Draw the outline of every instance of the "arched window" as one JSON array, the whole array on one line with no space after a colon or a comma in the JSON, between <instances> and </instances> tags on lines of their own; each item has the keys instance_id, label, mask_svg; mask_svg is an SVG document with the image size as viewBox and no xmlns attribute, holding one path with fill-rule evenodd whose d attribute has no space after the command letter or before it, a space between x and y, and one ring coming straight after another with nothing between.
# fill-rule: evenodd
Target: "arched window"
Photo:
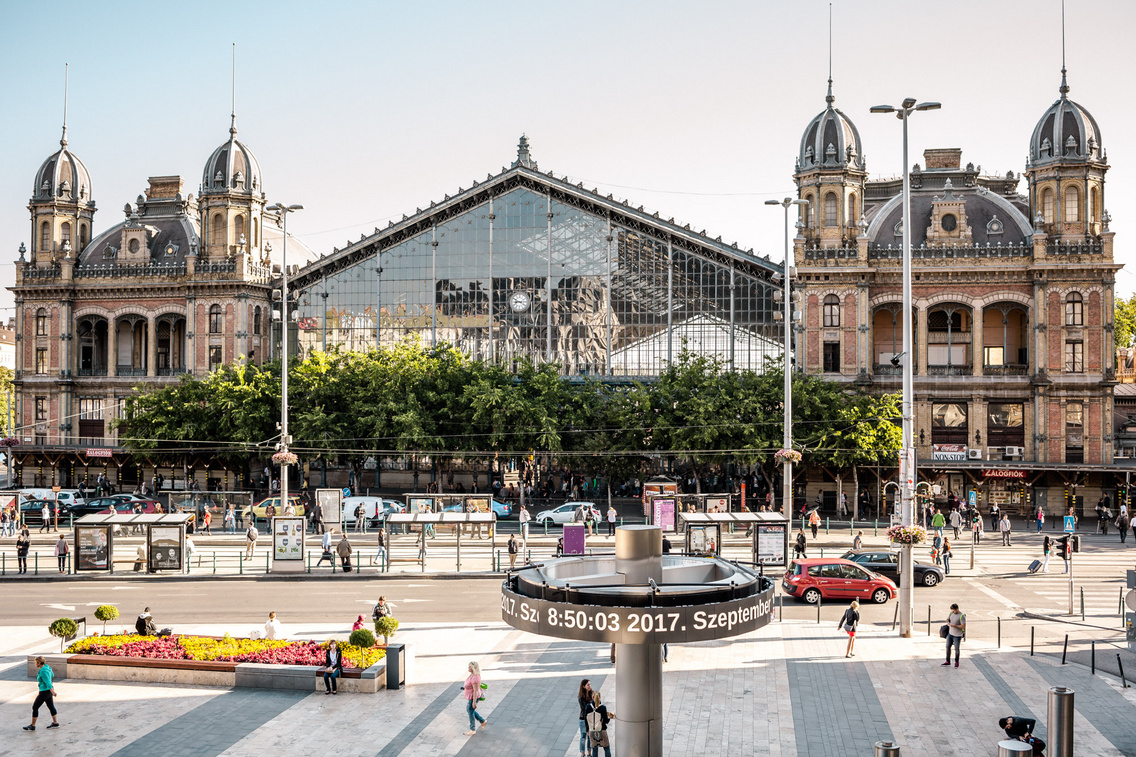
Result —
<instances>
[{"instance_id":1,"label":"arched window","mask_svg":"<svg viewBox=\"0 0 1136 757\"><path fill-rule=\"evenodd\" d=\"M209 333L214 334L218 334L222 333L223 321L222 310L220 305L214 304L209 308Z\"/></svg>"},{"instance_id":2,"label":"arched window","mask_svg":"<svg viewBox=\"0 0 1136 757\"><path fill-rule=\"evenodd\" d=\"M1042 193L1042 200L1041 204L1044 223L1053 223L1055 219L1054 192L1051 188L1045 188Z\"/></svg>"},{"instance_id":3,"label":"arched window","mask_svg":"<svg viewBox=\"0 0 1136 757\"><path fill-rule=\"evenodd\" d=\"M68 221L61 224L61 237L60 241L61 245L66 242L69 243L71 240L71 225Z\"/></svg>"},{"instance_id":4,"label":"arched window","mask_svg":"<svg viewBox=\"0 0 1136 757\"><path fill-rule=\"evenodd\" d=\"M824 225L828 227L832 227L837 225L838 206L838 201L835 193L828 193L825 198L825 217Z\"/></svg>"},{"instance_id":5,"label":"arched window","mask_svg":"<svg viewBox=\"0 0 1136 757\"><path fill-rule=\"evenodd\" d=\"M856 208L856 197L855 193L849 193L847 200L847 211L845 219L845 225L850 226L857 224L858 214Z\"/></svg>"},{"instance_id":6,"label":"arched window","mask_svg":"<svg viewBox=\"0 0 1136 757\"><path fill-rule=\"evenodd\" d=\"M80 225L80 234L79 238L80 244L80 250L85 249L90 240L89 235L89 226L85 223Z\"/></svg>"},{"instance_id":7,"label":"arched window","mask_svg":"<svg viewBox=\"0 0 1136 757\"><path fill-rule=\"evenodd\" d=\"M260 306L256 306L254 310L253 325L253 331L254 335L261 335L261 326L262 310Z\"/></svg>"},{"instance_id":8,"label":"arched window","mask_svg":"<svg viewBox=\"0 0 1136 757\"><path fill-rule=\"evenodd\" d=\"M1066 297L1065 316L1065 324L1068 326L1083 326L1083 296L1078 292L1072 292Z\"/></svg>"},{"instance_id":9,"label":"arched window","mask_svg":"<svg viewBox=\"0 0 1136 757\"><path fill-rule=\"evenodd\" d=\"M46 309L40 308L36 311L35 320L35 332L37 336L44 336L48 335L48 317Z\"/></svg>"},{"instance_id":10,"label":"arched window","mask_svg":"<svg viewBox=\"0 0 1136 757\"><path fill-rule=\"evenodd\" d=\"M838 296L834 294L828 294L823 301L823 327L840 327L840 300Z\"/></svg>"},{"instance_id":11,"label":"arched window","mask_svg":"<svg viewBox=\"0 0 1136 757\"><path fill-rule=\"evenodd\" d=\"M241 239L245 234L245 220L243 215L237 215L234 220L234 241L239 244Z\"/></svg>"},{"instance_id":12,"label":"arched window","mask_svg":"<svg viewBox=\"0 0 1136 757\"><path fill-rule=\"evenodd\" d=\"M223 245L226 243L225 236L225 221L222 214L218 213L212 217L210 229L210 243L216 245Z\"/></svg>"},{"instance_id":13,"label":"arched window","mask_svg":"<svg viewBox=\"0 0 1136 757\"><path fill-rule=\"evenodd\" d=\"M1076 187L1070 186L1065 189L1065 196L1064 221L1069 223L1078 222L1080 219L1079 206L1079 193Z\"/></svg>"},{"instance_id":14,"label":"arched window","mask_svg":"<svg viewBox=\"0 0 1136 757\"><path fill-rule=\"evenodd\" d=\"M252 246L258 248L259 246L259 225L258 220L254 217L252 221Z\"/></svg>"},{"instance_id":15,"label":"arched window","mask_svg":"<svg viewBox=\"0 0 1136 757\"><path fill-rule=\"evenodd\" d=\"M41 226L40 251L49 251L51 247L51 228L49 222L44 221Z\"/></svg>"},{"instance_id":16,"label":"arched window","mask_svg":"<svg viewBox=\"0 0 1136 757\"><path fill-rule=\"evenodd\" d=\"M806 194L804 198L808 204L801 209L803 216L803 222L806 228L815 228L816 204L811 194Z\"/></svg>"},{"instance_id":17,"label":"arched window","mask_svg":"<svg viewBox=\"0 0 1136 757\"><path fill-rule=\"evenodd\" d=\"M1097 190L1095 187L1090 190L1088 214L1087 220L1090 222L1095 223L1099 221L1098 200L1098 195Z\"/></svg>"}]
</instances>

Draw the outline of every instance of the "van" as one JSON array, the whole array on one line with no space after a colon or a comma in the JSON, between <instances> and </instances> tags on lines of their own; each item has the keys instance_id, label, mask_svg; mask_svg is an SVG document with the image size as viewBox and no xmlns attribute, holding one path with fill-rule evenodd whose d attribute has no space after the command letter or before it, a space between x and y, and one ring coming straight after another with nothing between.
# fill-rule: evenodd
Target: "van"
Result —
<instances>
[{"instance_id":1,"label":"van","mask_svg":"<svg viewBox=\"0 0 1136 757\"><path fill-rule=\"evenodd\" d=\"M380 520L385 519L386 514L390 512L402 512L405 506L399 502L377 496L351 496L343 499L343 507L342 522L345 526L354 524L356 507L362 503L368 524L373 524Z\"/></svg>"}]
</instances>

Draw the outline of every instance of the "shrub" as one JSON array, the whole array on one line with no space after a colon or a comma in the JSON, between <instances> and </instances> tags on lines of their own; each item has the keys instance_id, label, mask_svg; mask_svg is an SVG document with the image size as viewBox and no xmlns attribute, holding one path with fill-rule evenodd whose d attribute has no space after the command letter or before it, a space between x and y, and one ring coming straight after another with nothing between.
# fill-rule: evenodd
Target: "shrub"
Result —
<instances>
[{"instance_id":1,"label":"shrub","mask_svg":"<svg viewBox=\"0 0 1136 757\"><path fill-rule=\"evenodd\" d=\"M373 647L376 642L374 634L369 630L364 628L353 631L350 636L348 641L349 645L360 649L360 669L365 668L364 661L364 650Z\"/></svg>"},{"instance_id":2,"label":"shrub","mask_svg":"<svg viewBox=\"0 0 1136 757\"><path fill-rule=\"evenodd\" d=\"M103 605L96 608L94 614L95 618L104 623L103 633L104 637L106 633L106 623L118 618L120 614L116 606L112 605Z\"/></svg>"},{"instance_id":3,"label":"shrub","mask_svg":"<svg viewBox=\"0 0 1136 757\"><path fill-rule=\"evenodd\" d=\"M58 619L51 624L48 629L51 635L61 640L61 652L62 654L64 641L74 637L77 633L78 628L76 622L70 618L64 617Z\"/></svg>"},{"instance_id":4,"label":"shrub","mask_svg":"<svg viewBox=\"0 0 1136 757\"><path fill-rule=\"evenodd\" d=\"M394 635L399 626L399 621L390 616L385 616L375 621L375 629L377 634L383 636L384 640L384 645L389 643L389 637Z\"/></svg>"}]
</instances>

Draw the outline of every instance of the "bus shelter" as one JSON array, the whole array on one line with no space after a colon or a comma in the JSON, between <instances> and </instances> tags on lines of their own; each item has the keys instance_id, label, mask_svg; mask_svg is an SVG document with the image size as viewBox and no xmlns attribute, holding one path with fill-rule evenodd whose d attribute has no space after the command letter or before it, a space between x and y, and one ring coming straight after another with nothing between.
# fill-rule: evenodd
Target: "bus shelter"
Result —
<instances>
[{"instance_id":1,"label":"bus shelter","mask_svg":"<svg viewBox=\"0 0 1136 757\"><path fill-rule=\"evenodd\" d=\"M189 533L193 532L201 521L207 508L212 514L212 527L219 529L223 527L223 516L229 505L233 506L237 523L242 523L253 501L253 493L246 491L178 491L169 493L169 512L174 513L188 513L194 516L189 525Z\"/></svg>"},{"instance_id":2,"label":"bus shelter","mask_svg":"<svg viewBox=\"0 0 1136 757\"><path fill-rule=\"evenodd\" d=\"M721 536L723 525L732 524L735 530L743 527L752 539L751 546L752 562L760 567L787 567L790 525L789 519L783 514L775 512L741 512L731 513L709 512L682 512L679 517L686 532L686 551L709 556L719 556L721 547Z\"/></svg>"},{"instance_id":3,"label":"bus shelter","mask_svg":"<svg viewBox=\"0 0 1136 757\"><path fill-rule=\"evenodd\" d=\"M74 529L74 563L76 572L114 571L114 536L117 529L142 530L145 536L145 548L143 553L125 561L134 563L137 571L144 565L147 572L174 571L182 572L189 569L186 551L186 529L193 517L192 513L183 512L164 514L94 514L85 516L76 521Z\"/></svg>"},{"instance_id":4,"label":"bus shelter","mask_svg":"<svg viewBox=\"0 0 1136 757\"><path fill-rule=\"evenodd\" d=\"M715 494L690 494L664 493L647 495L648 511L652 524L660 526L664 531L678 531L682 522L678 515L682 513L729 513L732 508L732 495L719 493Z\"/></svg>"},{"instance_id":5,"label":"bus shelter","mask_svg":"<svg viewBox=\"0 0 1136 757\"><path fill-rule=\"evenodd\" d=\"M456 542L456 570L461 571L462 532L467 529L480 535L483 528L488 530L490 570L494 569L493 558L496 546L496 515L491 512L420 512L418 513L393 513L387 516L383 524L384 543L388 546L388 561L419 563L422 571L426 571L427 539L440 526L451 526ZM394 554L395 547L400 545L401 537L391 526L398 527L399 531L404 527L411 531L412 540L417 547L417 557L407 557Z\"/></svg>"},{"instance_id":6,"label":"bus shelter","mask_svg":"<svg viewBox=\"0 0 1136 757\"><path fill-rule=\"evenodd\" d=\"M471 509L481 513L491 513L491 494L449 493L412 493L405 495L406 513L426 513L430 512L439 513L458 506L461 512L470 512Z\"/></svg>"}]
</instances>

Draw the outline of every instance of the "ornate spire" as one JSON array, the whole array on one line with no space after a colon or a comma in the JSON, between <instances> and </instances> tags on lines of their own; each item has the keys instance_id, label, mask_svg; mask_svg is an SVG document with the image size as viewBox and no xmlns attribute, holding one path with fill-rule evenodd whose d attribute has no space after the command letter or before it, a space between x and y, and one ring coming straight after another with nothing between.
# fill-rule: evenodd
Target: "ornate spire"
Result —
<instances>
[{"instance_id":1,"label":"ornate spire","mask_svg":"<svg viewBox=\"0 0 1136 757\"><path fill-rule=\"evenodd\" d=\"M1061 71L1062 77L1059 89L1062 99L1066 98L1070 88L1067 83L1066 70L1066 54L1065 31L1065 5L1064 0L1062 0L1061 9L1061 28L1062 50L1062 67Z\"/></svg>"},{"instance_id":2,"label":"ornate spire","mask_svg":"<svg viewBox=\"0 0 1136 757\"><path fill-rule=\"evenodd\" d=\"M526 135L522 134L518 144L517 159L512 165L512 167L522 166L533 170L537 170L537 164L531 157L529 150L529 143Z\"/></svg>"},{"instance_id":3,"label":"ornate spire","mask_svg":"<svg viewBox=\"0 0 1136 757\"><path fill-rule=\"evenodd\" d=\"M236 46L233 42L232 49L232 104L230 135L236 135L237 131L235 123L236 116L235 113L235 84L236 74L235 51Z\"/></svg>"},{"instance_id":4,"label":"ornate spire","mask_svg":"<svg viewBox=\"0 0 1136 757\"><path fill-rule=\"evenodd\" d=\"M69 64L65 63L65 89L64 108L62 132L62 136L60 142L61 148L66 148L68 143L67 136L67 116L68 94L68 82Z\"/></svg>"},{"instance_id":5,"label":"ornate spire","mask_svg":"<svg viewBox=\"0 0 1136 757\"><path fill-rule=\"evenodd\" d=\"M832 89L832 3L829 3L829 61L828 84L827 94L825 100L830 107L835 100Z\"/></svg>"}]
</instances>

